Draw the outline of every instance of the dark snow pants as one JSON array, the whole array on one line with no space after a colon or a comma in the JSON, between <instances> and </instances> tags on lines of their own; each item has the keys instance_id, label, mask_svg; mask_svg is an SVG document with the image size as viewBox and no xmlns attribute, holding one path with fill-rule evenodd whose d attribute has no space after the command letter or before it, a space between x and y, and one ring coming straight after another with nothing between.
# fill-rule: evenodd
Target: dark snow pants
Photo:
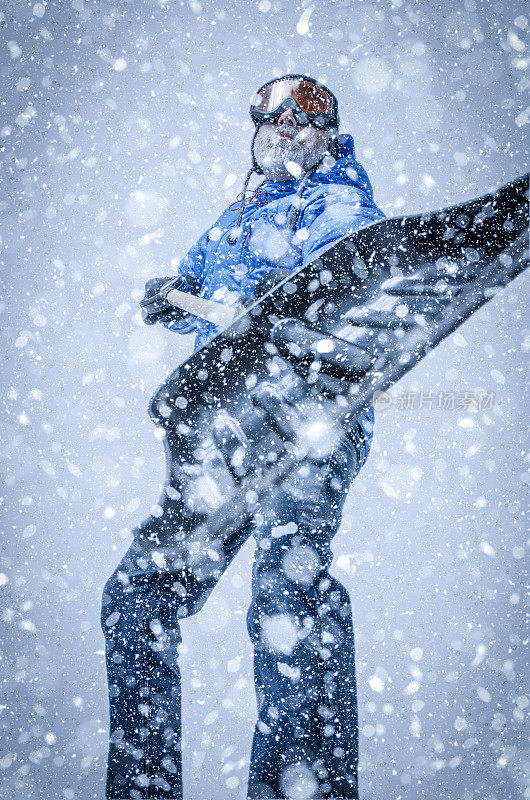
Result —
<instances>
[{"instance_id":1,"label":"dark snow pants","mask_svg":"<svg viewBox=\"0 0 530 800\"><path fill-rule=\"evenodd\" d=\"M351 609L347 590L327 571L332 558L330 543L338 528L348 487L367 457L367 447L359 425L347 434L329 457L305 465L224 551L226 568L252 531L258 541L252 579L253 598L248 614L248 630L255 649L254 670L258 715L252 746L247 798L340 798L357 799L358 732L354 642ZM110 704L110 742L106 793L109 799L182 798L180 679L176 648L180 642L179 619L198 612L215 586L216 578L198 580L190 573L168 572L134 541L104 588L101 625L105 634Z\"/></svg>"}]
</instances>

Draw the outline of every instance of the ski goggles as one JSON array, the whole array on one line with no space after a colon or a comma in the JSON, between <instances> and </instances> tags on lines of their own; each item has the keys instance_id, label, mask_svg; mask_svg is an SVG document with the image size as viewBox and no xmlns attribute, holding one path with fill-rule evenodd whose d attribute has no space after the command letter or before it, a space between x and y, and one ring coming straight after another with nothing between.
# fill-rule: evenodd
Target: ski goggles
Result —
<instances>
[{"instance_id":1,"label":"ski goggles","mask_svg":"<svg viewBox=\"0 0 530 800\"><path fill-rule=\"evenodd\" d=\"M303 125L311 124L315 127L328 130L339 125L338 104L334 95L325 87L307 76L295 75L286 75L281 78L270 81L262 86L253 97L250 109L251 118L256 126L265 123L276 123L285 110L292 108L294 116L298 124Z\"/></svg>"}]
</instances>

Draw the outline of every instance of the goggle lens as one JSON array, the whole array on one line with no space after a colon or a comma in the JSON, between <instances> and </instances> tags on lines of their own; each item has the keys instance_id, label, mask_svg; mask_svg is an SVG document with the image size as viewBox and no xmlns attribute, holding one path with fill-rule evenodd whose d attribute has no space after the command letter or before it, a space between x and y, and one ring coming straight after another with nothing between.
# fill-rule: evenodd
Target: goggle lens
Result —
<instances>
[{"instance_id":1,"label":"goggle lens","mask_svg":"<svg viewBox=\"0 0 530 800\"><path fill-rule=\"evenodd\" d=\"M332 114L332 98L325 90L308 81L293 79L286 79L272 82L266 86L254 96L252 106L253 110L265 113L273 112L286 98L291 98L297 103L301 110L309 114Z\"/></svg>"}]
</instances>

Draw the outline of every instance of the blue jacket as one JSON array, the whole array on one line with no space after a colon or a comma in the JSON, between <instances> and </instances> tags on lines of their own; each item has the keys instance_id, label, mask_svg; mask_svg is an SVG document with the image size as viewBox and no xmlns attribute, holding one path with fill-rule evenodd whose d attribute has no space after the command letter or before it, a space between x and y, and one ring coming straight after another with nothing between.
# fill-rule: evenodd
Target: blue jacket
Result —
<instances>
[{"instance_id":1,"label":"blue jacket","mask_svg":"<svg viewBox=\"0 0 530 800\"><path fill-rule=\"evenodd\" d=\"M228 233L234 227L239 209L239 203L232 204L200 238L179 264L179 274L195 276L201 287L200 296L234 306L241 296L252 297L257 283L268 271L280 267L294 270L311 260L315 253L331 245L335 241L385 216L376 205L370 181L362 165L356 160L353 138L348 134L339 136L339 158L329 171L316 172L311 175L302 193L302 205L297 218L294 235L288 233L287 223L299 182L295 180L280 182L266 181L260 185L254 197L246 205L241 223L242 231L234 245L227 242ZM195 350L199 349L219 331L214 325L195 317L182 321L162 323L171 330L186 334L196 331ZM371 432L373 412L366 414L366 433Z\"/></svg>"}]
</instances>

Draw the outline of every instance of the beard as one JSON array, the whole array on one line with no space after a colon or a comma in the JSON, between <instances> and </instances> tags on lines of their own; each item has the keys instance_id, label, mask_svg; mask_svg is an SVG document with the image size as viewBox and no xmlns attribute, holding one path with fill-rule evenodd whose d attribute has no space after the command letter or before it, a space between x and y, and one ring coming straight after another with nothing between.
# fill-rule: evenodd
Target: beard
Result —
<instances>
[{"instance_id":1,"label":"beard","mask_svg":"<svg viewBox=\"0 0 530 800\"><path fill-rule=\"evenodd\" d=\"M289 161L298 165L303 173L319 162L327 151L327 141L323 141L322 132L314 127L307 126L294 133L293 138L283 138L279 135L284 132L293 133L293 128L289 126L268 129L262 126L259 130L254 143L254 156L257 163L263 171L266 177L274 179L292 179L300 176L293 174L295 170L289 170L286 165Z\"/></svg>"}]
</instances>

